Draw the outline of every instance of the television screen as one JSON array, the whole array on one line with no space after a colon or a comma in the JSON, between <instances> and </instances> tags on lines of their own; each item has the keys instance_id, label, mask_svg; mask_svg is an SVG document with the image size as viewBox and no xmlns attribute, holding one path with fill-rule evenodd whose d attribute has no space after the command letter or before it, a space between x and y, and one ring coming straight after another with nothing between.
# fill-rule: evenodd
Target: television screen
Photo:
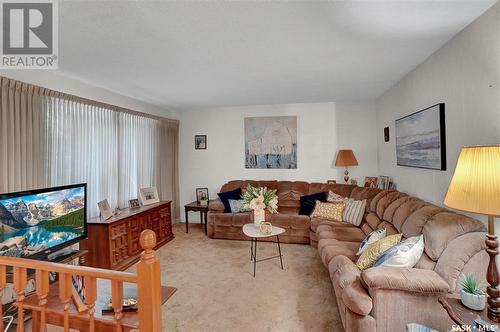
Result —
<instances>
[{"instance_id":1,"label":"television screen","mask_svg":"<svg viewBox=\"0 0 500 332\"><path fill-rule=\"evenodd\" d=\"M0 255L18 257L44 257L49 253L70 245L86 237L86 184L68 186L0 195Z\"/></svg>"}]
</instances>

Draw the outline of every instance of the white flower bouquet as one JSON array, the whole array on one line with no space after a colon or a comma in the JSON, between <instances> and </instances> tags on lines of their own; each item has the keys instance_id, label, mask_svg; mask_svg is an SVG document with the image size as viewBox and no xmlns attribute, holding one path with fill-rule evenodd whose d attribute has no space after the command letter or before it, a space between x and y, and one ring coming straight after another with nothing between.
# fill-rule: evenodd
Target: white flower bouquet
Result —
<instances>
[{"instance_id":1,"label":"white flower bouquet","mask_svg":"<svg viewBox=\"0 0 500 332\"><path fill-rule=\"evenodd\" d=\"M277 213L278 205L278 198L276 194L276 190L272 190L265 187L256 188L248 185L245 192L242 196L244 203L245 208L254 210L262 210L267 209L271 213Z\"/></svg>"}]
</instances>

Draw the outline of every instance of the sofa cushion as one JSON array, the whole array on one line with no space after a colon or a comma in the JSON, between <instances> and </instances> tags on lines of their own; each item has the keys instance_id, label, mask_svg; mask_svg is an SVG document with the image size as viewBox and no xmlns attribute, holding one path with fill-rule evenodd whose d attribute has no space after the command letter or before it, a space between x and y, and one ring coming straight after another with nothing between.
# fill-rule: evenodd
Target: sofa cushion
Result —
<instances>
[{"instance_id":1,"label":"sofa cushion","mask_svg":"<svg viewBox=\"0 0 500 332\"><path fill-rule=\"evenodd\" d=\"M351 260L354 260L356 251L359 244L358 242L351 242L341 241L333 239L324 239L318 241L318 248L320 251L321 258L325 266L329 266L328 265L332 258L341 255L345 256Z\"/></svg>"},{"instance_id":2,"label":"sofa cushion","mask_svg":"<svg viewBox=\"0 0 500 332\"><path fill-rule=\"evenodd\" d=\"M309 195L305 195L300 197L300 207L299 214L301 215L305 215L309 216L311 214L314 209L316 201L325 202L326 200L326 193L324 192L319 192Z\"/></svg>"},{"instance_id":3,"label":"sofa cushion","mask_svg":"<svg viewBox=\"0 0 500 332\"><path fill-rule=\"evenodd\" d=\"M274 226L290 228L295 229L310 229L310 219L308 216L291 213L279 213L273 214L270 215L270 221Z\"/></svg>"},{"instance_id":4,"label":"sofa cushion","mask_svg":"<svg viewBox=\"0 0 500 332\"><path fill-rule=\"evenodd\" d=\"M361 255L357 260L356 265L360 270L364 270L372 266L379 257L387 250L401 241L402 234L393 234L395 235L390 235L370 245Z\"/></svg>"},{"instance_id":5,"label":"sofa cushion","mask_svg":"<svg viewBox=\"0 0 500 332\"><path fill-rule=\"evenodd\" d=\"M218 195L220 199L224 206L224 212L227 213L231 212L231 208L229 203L229 199L232 199L237 200L241 198L242 191L240 187L230 191L218 193L217 195Z\"/></svg>"},{"instance_id":6,"label":"sofa cushion","mask_svg":"<svg viewBox=\"0 0 500 332\"><path fill-rule=\"evenodd\" d=\"M322 225L318 226L317 230L318 239L324 239L331 238L343 241L357 242L358 243L362 241L366 236L363 231L359 228L355 226L349 224L344 223L338 225L340 226Z\"/></svg>"},{"instance_id":7,"label":"sofa cushion","mask_svg":"<svg viewBox=\"0 0 500 332\"><path fill-rule=\"evenodd\" d=\"M425 250L427 254L432 260L437 261L450 241L464 234L472 232L482 232L486 231L485 225L481 222L472 218L449 211L445 211L434 215L425 225L423 231L425 242Z\"/></svg>"},{"instance_id":8,"label":"sofa cushion","mask_svg":"<svg viewBox=\"0 0 500 332\"><path fill-rule=\"evenodd\" d=\"M449 285L435 272L431 270L412 268L382 267L374 267L366 270L361 273L361 277L365 285L369 288L382 289L399 290L422 293L443 293L449 291Z\"/></svg>"}]
</instances>

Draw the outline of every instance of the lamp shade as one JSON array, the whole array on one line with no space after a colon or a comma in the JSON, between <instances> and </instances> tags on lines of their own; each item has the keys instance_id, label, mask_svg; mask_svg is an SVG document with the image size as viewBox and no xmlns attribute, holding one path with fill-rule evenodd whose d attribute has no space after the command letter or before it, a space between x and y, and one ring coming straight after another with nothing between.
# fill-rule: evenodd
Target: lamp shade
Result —
<instances>
[{"instance_id":1,"label":"lamp shade","mask_svg":"<svg viewBox=\"0 0 500 332\"><path fill-rule=\"evenodd\" d=\"M464 211L493 216L500 216L500 146L475 146L463 148L460 153L454 174L444 201L444 204L449 207Z\"/></svg>"},{"instance_id":2,"label":"lamp shade","mask_svg":"<svg viewBox=\"0 0 500 332\"><path fill-rule=\"evenodd\" d=\"M358 164L357 160L352 150L348 149L342 149L338 151L338 152L335 164L335 166L357 166Z\"/></svg>"}]
</instances>

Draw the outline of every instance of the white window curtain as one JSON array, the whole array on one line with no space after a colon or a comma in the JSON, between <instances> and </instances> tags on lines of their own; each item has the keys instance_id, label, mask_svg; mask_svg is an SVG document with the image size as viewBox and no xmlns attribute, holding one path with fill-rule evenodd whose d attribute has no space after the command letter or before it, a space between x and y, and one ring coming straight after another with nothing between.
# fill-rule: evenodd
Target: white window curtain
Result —
<instances>
[{"instance_id":1,"label":"white window curtain","mask_svg":"<svg viewBox=\"0 0 500 332\"><path fill-rule=\"evenodd\" d=\"M178 121L158 118L153 118L119 108L2 77L0 77L0 193L71 184L84 182L88 184L88 217L94 217L100 214L96 203L106 198L112 208L128 208L128 200L138 197L139 188L143 187L156 186L161 200L171 200L173 217L177 219L179 215L178 172Z\"/></svg>"},{"instance_id":2,"label":"white window curtain","mask_svg":"<svg viewBox=\"0 0 500 332\"><path fill-rule=\"evenodd\" d=\"M47 98L46 123L48 163L47 182L49 186L56 186L84 182L88 183L87 190L88 215L91 217L99 215L97 204L100 200L107 199L112 208L117 207L118 203L118 152L117 139L118 113L113 111L92 105L85 104L78 102L51 97Z\"/></svg>"}]
</instances>

